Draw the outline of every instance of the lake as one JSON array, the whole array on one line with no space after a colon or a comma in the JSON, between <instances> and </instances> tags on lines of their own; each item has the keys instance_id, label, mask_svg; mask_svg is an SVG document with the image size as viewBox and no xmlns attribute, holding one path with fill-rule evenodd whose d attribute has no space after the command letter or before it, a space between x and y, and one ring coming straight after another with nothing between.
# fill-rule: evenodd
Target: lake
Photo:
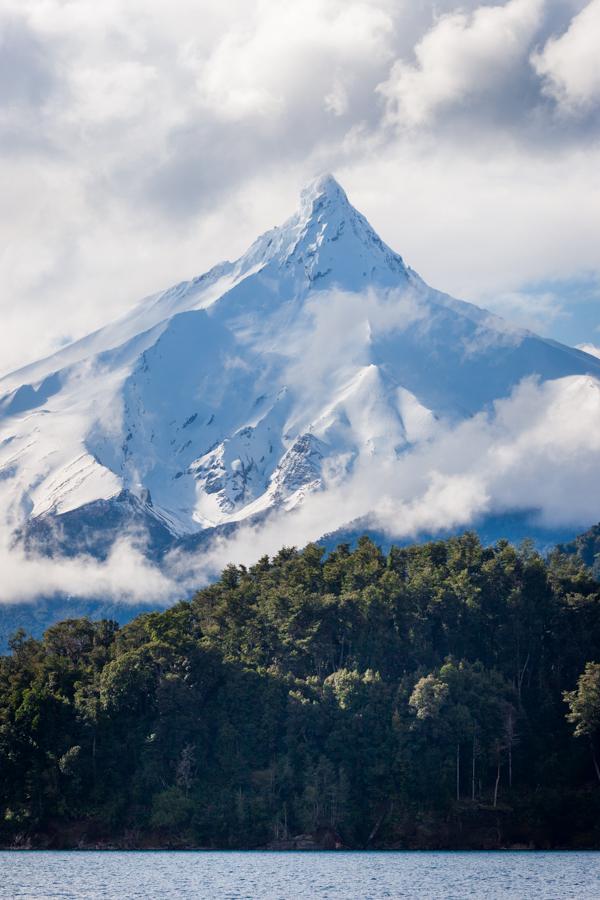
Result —
<instances>
[{"instance_id":1,"label":"lake","mask_svg":"<svg viewBox=\"0 0 600 900\"><path fill-rule=\"evenodd\" d=\"M51 852L18 852L0 852L0 897L15 898L61 898L65 900L112 898L127 900L154 898L248 898L252 900L259 898L323 898L373 900L381 898L417 898L455 900L466 898L525 900L551 900L600 898L600 853L560 852L387 852L284 853L272 852Z\"/></svg>"}]
</instances>

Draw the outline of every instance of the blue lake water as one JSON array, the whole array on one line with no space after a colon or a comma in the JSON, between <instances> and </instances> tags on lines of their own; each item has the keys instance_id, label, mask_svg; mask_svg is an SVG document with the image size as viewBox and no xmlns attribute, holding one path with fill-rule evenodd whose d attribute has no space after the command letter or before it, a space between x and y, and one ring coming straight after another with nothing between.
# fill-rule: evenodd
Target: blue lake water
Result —
<instances>
[{"instance_id":1,"label":"blue lake water","mask_svg":"<svg viewBox=\"0 0 600 900\"><path fill-rule=\"evenodd\" d=\"M223 852L84 852L0 852L0 896L10 898L74 898L134 900L140 898L210 898L287 900L291 898L331 898L347 900L378 900L382 898L414 898L456 900L467 898L526 900L600 899L600 853L551 853L523 852L473 853L453 852L329 853Z\"/></svg>"}]
</instances>

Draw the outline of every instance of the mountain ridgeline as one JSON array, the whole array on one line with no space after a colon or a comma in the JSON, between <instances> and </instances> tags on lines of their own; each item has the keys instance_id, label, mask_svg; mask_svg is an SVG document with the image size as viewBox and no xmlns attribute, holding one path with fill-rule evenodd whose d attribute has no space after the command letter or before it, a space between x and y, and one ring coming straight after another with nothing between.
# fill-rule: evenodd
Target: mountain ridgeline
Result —
<instances>
[{"instance_id":1,"label":"mountain ridgeline","mask_svg":"<svg viewBox=\"0 0 600 900\"><path fill-rule=\"evenodd\" d=\"M5 846L458 848L533 847L600 847L600 585L576 556L556 552L545 561L527 542L517 549L504 540L485 548L473 532L447 540L382 551L366 536L352 549L344 543L328 554L314 544L301 551L287 548L249 568L229 565L218 582L164 612L145 613L122 627L111 621L70 620L51 626L40 641L18 632L11 641L11 654L0 659L0 839Z\"/></svg>"},{"instance_id":2,"label":"mountain ridgeline","mask_svg":"<svg viewBox=\"0 0 600 900\"><path fill-rule=\"evenodd\" d=\"M144 299L121 319L0 380L0 477L5 530L29 551L51 555L89 553L103 560L122 533L146 535L145 554L160 566L169 550L197 548L216 535L277 512L281 520L315 496L387 467L396 482L404 460L448 428L489 413L495 401L508 397L525 378L554 385L557 422L547 429L550 443L559 432L565 409L585 406L589 419L600 418L600 359L517 328L486 311L429 287L376 233L332 176L323 176L304 188L297 211L287 221L258 238L241 257ZM539 496L528 497L520 490L475 509L472 515L524 514L529 534L544 527ZM350 518L367 517L386 499L389 478L381 488L372 477L366 503L348 513ZM587 509L580 514L552 509L547 522L571 526L570 537L591 524ZM332 499L326 532L347 527L344 508ZM457 526L479 526L473 516ZM504 533L512 539L510 515ZM419 531L407 529L406 537L413 540ZM400 491L397 503L412 499ZM306 541L322 537L315 533L303 536Z\"/></svg>"}]
</instances>

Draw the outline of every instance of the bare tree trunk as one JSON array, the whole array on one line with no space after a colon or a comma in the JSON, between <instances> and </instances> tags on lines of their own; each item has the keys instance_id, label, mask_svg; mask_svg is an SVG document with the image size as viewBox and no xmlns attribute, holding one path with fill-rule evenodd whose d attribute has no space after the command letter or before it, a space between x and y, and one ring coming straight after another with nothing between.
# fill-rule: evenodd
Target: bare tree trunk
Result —
<instances>
[{"instance_id":1,"label":"bare tree trunk","mask_svg":"<svg viewBox=\"0 0 600 900\"><path fill-rule=\"evenodd\" d=\"M367 842L366 846L369 846L375 838L379 831L384 821L391 809L391 801L386 807L378 819L370 833Z\"/></svg>"},{"instance_id":2,"label":"bare tree trunk","mask_svg":"<svg viewBox=\"0 0 600 900\"><path fill-rule=\"evenodd\" d=\"M498 790L500 780L501 764L500 760L498 760L496 780L495 783L494 794L493 805L495 809L497 805Z\"/></svg>"},{"instance_id":3,"label":"bare tree trunk","mask_svg":"<svg viewBox=\"0 0 600 900\"><path fill-rule=\"evenodd\" d=\"M509 788L512 789L512 751L515 735L513 712L512 707L509 707L508 717L506 725L506 733L508 749L508 772Z\"/></svg>"},{"instance_id":4,"label":"bare tree trunk","mask_svg":"<svg viewBox=\"0 0 600 900\"><path fill-rule=\"evenodd\" d=\"M523 680L530 660L530 655L528 652L525 662L521 671L518 677L518 692L519 704L521 700L521 693Z\"/></svg>"},{"instance_id":5,"label":"bare tree trunk","mask_svg":"<svg viewBox=\"0 0 600 900\"><path fill-rule=\"evenodd\" d=\"M476 742L475 733L473 734L472 751L472 768L471 791L471 798L474 803L475 797L475 777L476 765L475 758Z\"/></svg>"},{"instance_id":6,"label":"bare tree trunk","mask_svg":"<svg viewBox=\"0 0 600 900\"><path fill-rule=\"evenodd\" d=\"M458 802L460 799L460 744L461 743L457 742L456 749L456 798Z\"/></svg>"},{"instance_id":7,"label":"bare tree trunk","mask_svg":"<svg viewBox=\"0 0 600 900\"><path fill-rule=\"evenodd\" d=\"M597 778L600 784L600 769L597 758L593 742L592 736L589 734L589 740L591 753L595 771Z\"/></svg>"}]
</instances>

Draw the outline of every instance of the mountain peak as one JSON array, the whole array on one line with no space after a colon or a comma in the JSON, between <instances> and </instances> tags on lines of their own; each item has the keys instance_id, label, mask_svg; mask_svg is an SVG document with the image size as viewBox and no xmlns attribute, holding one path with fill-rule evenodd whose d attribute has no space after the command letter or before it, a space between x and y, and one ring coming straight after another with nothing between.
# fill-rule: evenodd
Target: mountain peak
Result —
<instances>
[{"instance_id":1,"label":"mountain peak","mask_svg":"<svg viewBox=\"0 0 600 900\"><path fill-rule=\"evenodd\" d=\"M284 267L296 282L299 277L309 289L318 286L322 290L335 286L350 291L360 291L370 284L389 287L405 284L409 274L400 256L389 248L379 237L362 214L352 206L344 190L332 174L324 173L308 183L301 191L299 206L294 214L281 225L272 229L258 238L241 259L244 271L268 264Z\"/></svg>"},{"instance_id":2,"label":"mountain peak","mask_svg":"<svg viewBox=\"0 0 600 900\"><path fill-rule=\"evenodd\" d=\"M389 248L379 237L362 214L351 204L345 191L331 173L323 173L310 182L300 192L300 204L295 214L269 236L268 254L270 259L277 258L287 267L300 265L308 284L313 288L317 282L320 290L334 286L352 291L361 291L369 283L394 287L406 281L408 272L400 256Z\"/></svg>"},{"instance_id":3,"label":"mountain peak","mask_svg":"<svg viewBox=\"0 0 600 900\"><path fill-rule=\"evenodd\" d=\"M349 206L348 198L345 192L333 175L329 173L325 173L318 176L302 188L300 196L300 211L307 218L311 217L319 210L325 206Z\"/></svg>"},{"instance_id":4,"label":"mountain peak","mask_svg":"<svg viewBox=\"0 0 600 900\"><path fill-rule=\"evenodd\" d=\"M428 508L429 470L424 468L413 487L413 460L435 461L445 448L450 426L477 416L493 437L493 401L508 397L525 377L548 381L589 374L593 391L577 377L560 387L540 388L551 435L564 410L584 403L588 420L600 413L600 360L527 334L515 334L485 312L432 290L382 241L332 175L321 175L304 188L299 206L288 220L260 237L241 258L151 297L122 319L0 382L0 477L6 513L35 546L104 554L121 535L147 527L156 561L167 547L192 547L246 522L263 522L272 511L288 512L317 490L329 491L330 521L343 526L346 507L339 499L357 494L391 518L391 497L398 501L398 522L423 486L423 509ZM461 521L462 508L447 510L448 522ZM499 429L509 414L499 405Z\"/></svg>"}]
</instances>

